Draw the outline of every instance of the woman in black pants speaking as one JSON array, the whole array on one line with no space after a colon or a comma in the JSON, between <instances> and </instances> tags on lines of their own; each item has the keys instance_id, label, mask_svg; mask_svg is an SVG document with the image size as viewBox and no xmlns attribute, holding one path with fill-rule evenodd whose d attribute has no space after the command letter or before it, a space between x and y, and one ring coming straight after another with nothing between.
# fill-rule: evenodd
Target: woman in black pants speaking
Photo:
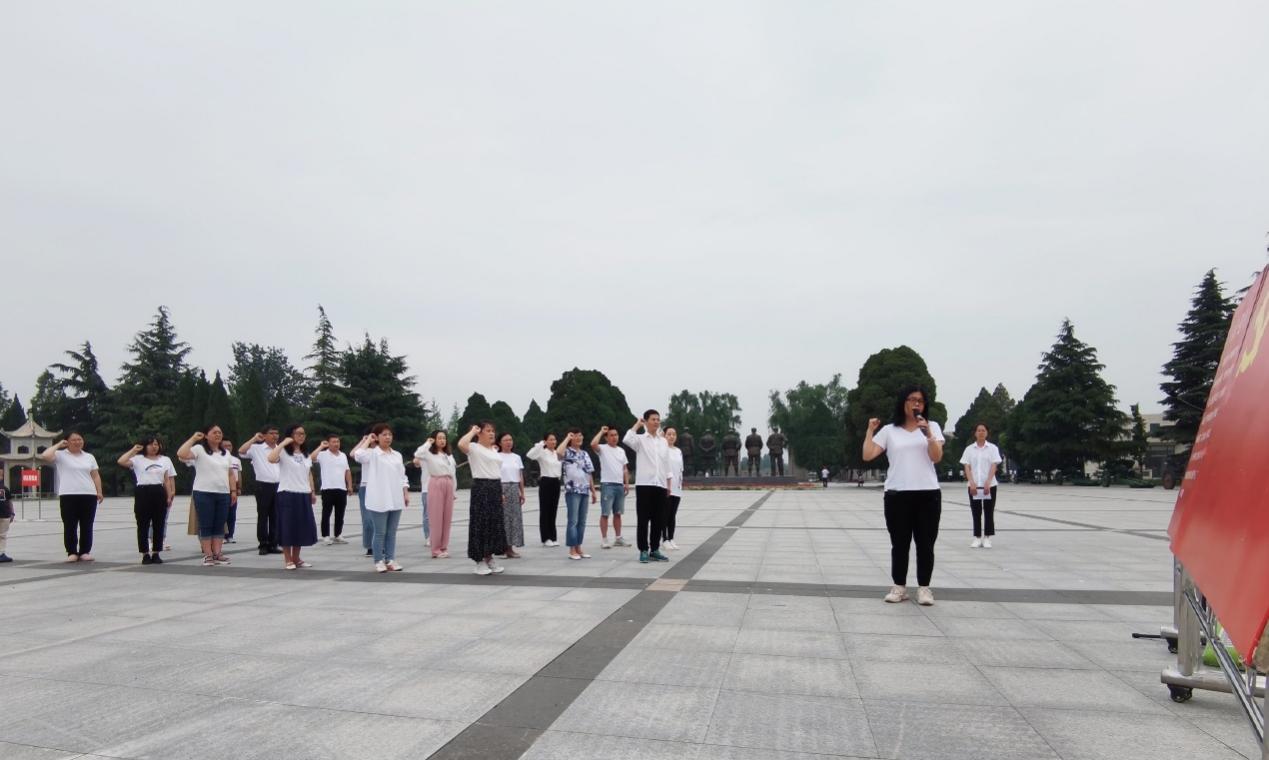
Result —
<instances>
[{"instance_id":1,"label":"woman in black pants speaking","mask_svg":"<svg viewBox=\"0 0 1269 760\"><path fill-rule=\"evenodd\" d=\"M918 603L925 606L933 605L934 599L930 586L934 564L934 546L937 538L941 511L941 492L934 467L943 457L944 437L937 423L926 418L928 395L920 386L908 386L898 394L891 422L882 428L877 417L869 420L862 453L864 461L872 461L885 452L889 462L884 489L884 514L891 541L892 578L894 585L884 599L888 603L902 602L908 598L906 590L909 548L915 538L917 555Z\"/></svg>"}]
</instances>

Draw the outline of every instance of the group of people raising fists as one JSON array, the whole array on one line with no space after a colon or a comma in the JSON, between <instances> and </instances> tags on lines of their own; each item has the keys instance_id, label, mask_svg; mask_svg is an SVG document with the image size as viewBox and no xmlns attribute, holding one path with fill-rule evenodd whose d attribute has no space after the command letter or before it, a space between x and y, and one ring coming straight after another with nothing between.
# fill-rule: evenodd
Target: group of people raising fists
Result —
<instances>
[{"instance_id":1,"label":"group of people raising fists","mask_svg":"<svg viewBox=\"0 0 1269 760\"><path fill-rule=\"evenodd\" d=\"M204 567L232 563L223 546L232 540L244 458L252 465L256 480L257 534L260 555L281 553L285 570L311 568L300 551L319 542L314 506L322 499L321 535L325 544L341 544L348 497L357 492L362 513L362 543L379 574L403 569L396 556L396 539L402 513L411 504L403 454L393 449L393 429L383 422L372 427L346 456L337 435L328 436L307 452L308 434L302 425L263 428L235 452L219 424L192 434L177 450L177 459L194 470L190 531L197 533ZM617 430L604 426L589 443L599 462L599 485L594 458L584 450L583 430L572 427L562 439L550 432L527 453L539 466L540 531L543 547L558 546L555 521L561 492L567 507L565 539L570 561L591 558L583 546L588 506L601 501L601 548L629 546L622 534L622 517L631 474L623 443L636 453L637 542L641 562L669 561L662 548L673 548L675 516L682 491L683 462L673 429L661 431L659 413L649 409L618 442ZM497 558L515 559L524 545L523 506L525 502L524 465L509 433L498 434L492 422L481 422L456 441L457 448L467 456L472 476L467 554L481 576L504 572ZM96 459L84 449L84 436L74 432L40 455L55 468L68 562L92 561L93 526L97 507L104 497ZM158 438L149 435L119 457L118 464L134 473L138 549L144 564L162 564L168 513L175 497L175 469ZM448 559L456 488L456 464L446 431L437 430L414 452L413 464L423 470L424 529L432 559ZM360 464L360 484L354 490L349 458ZM608 540L609 517L616 537Z\"/></svg>"}]
</instances>

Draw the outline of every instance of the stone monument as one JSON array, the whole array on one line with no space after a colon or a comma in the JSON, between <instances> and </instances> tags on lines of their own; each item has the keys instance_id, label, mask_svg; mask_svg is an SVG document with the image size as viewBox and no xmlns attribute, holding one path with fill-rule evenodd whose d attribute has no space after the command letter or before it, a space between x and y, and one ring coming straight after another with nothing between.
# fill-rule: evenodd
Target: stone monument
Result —
<instances>
[{"instance_id":1,"label":"stone monument","mask_svg":"<svg viewBox=\"0 0 1269 760\"><path fill-rule=\"evenodd\" d=\"M777 467L779 477L784 477L784 462L783 460L784 450L787 444L785 436L780 432L779 428L773 428L773 432L769 436L766 443L771 462L771 476L777 476Z\"/></svg>"},{"instance_id":2,"label":"stone monument","mask_svg":"<svg viewBox=\"0 0 1269 760\"><path fill-rule=\"evenodd\" d=\"M683 428L678 437L677 444L682 453L684 468L684 474L689 476L695 474L695 462L694 439L688 428Z\"/></svg>"},{"instance_id":3,"label":"stone monument","mask_svg":"<svg viewBox=\"0 0 1269 760\"><path fill-rule=\"evenodd\" d=\"M735 476L739 477L739 453L741 446L741 441L739 433L734 430L730 430L724 437L722 443L722 448L724 460L724 478L730 470Z\"/></svg>"},{"instance_id":4,"label":"stone monument","mask_svg":"<svg viewBox=\"0 0 1269 760\"><path fill-rule=\"evenodd\" d=\"M747 472L750 477L757 475L761 476L761 463L763 443L762 437L756 432L756 428L751 428L751 433L745 438L745 447L748 457L748 463Z\"/></svg>"},{"instance_id":5,"label":"stone monument","mask_svg":"<svg viewBox=\"0 0 1269 760\"><path fill-rule=\"evenodd\" d=\"M700 437L695 454L696 470L697 474L703 473L708 476L714 475L716 451L717 446L714 435L707 431Z\"/></svg>"}]
</instances>

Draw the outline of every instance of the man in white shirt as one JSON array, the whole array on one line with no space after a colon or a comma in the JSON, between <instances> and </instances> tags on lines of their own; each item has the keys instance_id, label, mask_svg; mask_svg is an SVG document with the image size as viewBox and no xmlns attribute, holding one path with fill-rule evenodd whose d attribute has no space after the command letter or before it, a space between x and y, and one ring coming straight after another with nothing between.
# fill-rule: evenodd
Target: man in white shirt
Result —
<instances>
[{"instance_id":1,"label":"man in white shirt","mask_svg":"<svg viewBox=\"0 0 1269 760\"><path fill-rule=\"evenodd\" d=\"M616 546L629 546L622 536L622 522L624 511L624 500L629 490L628 472L629 474L628 458L624 448L619 443L619 435L616 429L604 425L591 441L591 449L599 456L601 476L600 498L601 504L601 515L599 523L601 535L601 548L606 549ZM608 538L608 523L611 514L615 536L615 540L611 543Z\"/></svg>"},{"instance_id":2,"label":"man in white shirt","mask_svg":"<svg viewBox=\"0 0 1269 760\"><path fill-rule=\"evenodd\" d=\"M668 444L660 432L660 415L655 409L648 409L624 436L623 443L636 452L636 470L635 474L637 525L637 542L640 552L640 562L670 560L659 549L664 528L670 482L670 471L668 459Z\"/></svg>"},{"instance_id":3,"label":"man in white shirt","mask_svg":"<svg viewBox=\"0 0 1269 760\"><path fill-rule=\"evenodd\" d=\"M341 439L336 433L327 436L319 446L311 455L311 459L318 465L320 477L320 493L322 505L321 533L324 545L341 544L347 543L342 537L348 496L353 493L351 473L347 455L341 451ZM334 519L334 533L332 538L330 522L333 513Z\"/></svg>"},{"instance_id":4,"label":"man in white shirt","mask_svg":"<svg viewBox=\"0 0 1269 760\"><path fill-rule=\"evenodd\" d=\"M257 516L257 536L259 544L259 555L283 552L277 544L277 532L275 502L280 477L279 464L268 462L268 454L278 445L279 431L276 426L266 425L239 449L239 455L249 460L253 467L256 482L255 493Z\"/></svg>"}]
</instances>

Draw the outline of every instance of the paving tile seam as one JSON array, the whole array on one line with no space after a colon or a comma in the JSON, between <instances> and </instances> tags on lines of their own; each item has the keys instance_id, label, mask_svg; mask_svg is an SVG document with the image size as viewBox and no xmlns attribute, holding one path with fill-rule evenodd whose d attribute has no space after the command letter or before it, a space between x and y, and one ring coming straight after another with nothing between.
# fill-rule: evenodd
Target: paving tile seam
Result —
<instances>
[{"instance_id":1,"label":"paving tile seam","mask_svg":"<svg viewBox=\"0 0 1269 760\"><path fill-rule=\"evenodd\" d=\"M597 677L612 659L626 649L630 643L664 608L680 592L672 590L651 590L645 588L588 631L518 688L430 756L438 760L454 760L478 756L488 760L518 760L565 711ZM773 494L768 491L663 573L660 578L668 580L690 580L736 532ZM551 706L536 718L543 725L530 727L540 732L530 741L501 746L496 754L482 744L481 727L507 728L509 723L526 722L503 717L505 713L519 709L527 713L524 703L537 707L547 703ZM579 675L570 678L556 677L553 681L569 688L564 695L553 695L544 685L552 683L551 676L561 670ZM594 650L599 654L583 668L584 657L572 658L586 650ZM607 638L601 631L614 626L619 633L620 640L609 631ZM554 702L549 702L552 696L562 696Z\"/></svg>"},{"instance_id":2,"label":"paving tile seam","mask_svg":"<svg viewBox=\"0 0 1269 760\"><path fill-rule=\"evenodd\" d=\"M688 749L702 746L729 749L757 749L761 750L767 748L756 748L745 745L719 743L706 741L698 742L683 741L674 739L652 739L641 737L619 736L619 738L629 739L633 738L645 742L663 745L677 745ZM812 757L824 758L828 760L878 760L879 755L866 756L825 753L808 750L770 750ZM543 733L563 734L586 737L604 737L617 736L613 734L600 734L576 730L551 729Z\"/></svg>"}]
</instances>

